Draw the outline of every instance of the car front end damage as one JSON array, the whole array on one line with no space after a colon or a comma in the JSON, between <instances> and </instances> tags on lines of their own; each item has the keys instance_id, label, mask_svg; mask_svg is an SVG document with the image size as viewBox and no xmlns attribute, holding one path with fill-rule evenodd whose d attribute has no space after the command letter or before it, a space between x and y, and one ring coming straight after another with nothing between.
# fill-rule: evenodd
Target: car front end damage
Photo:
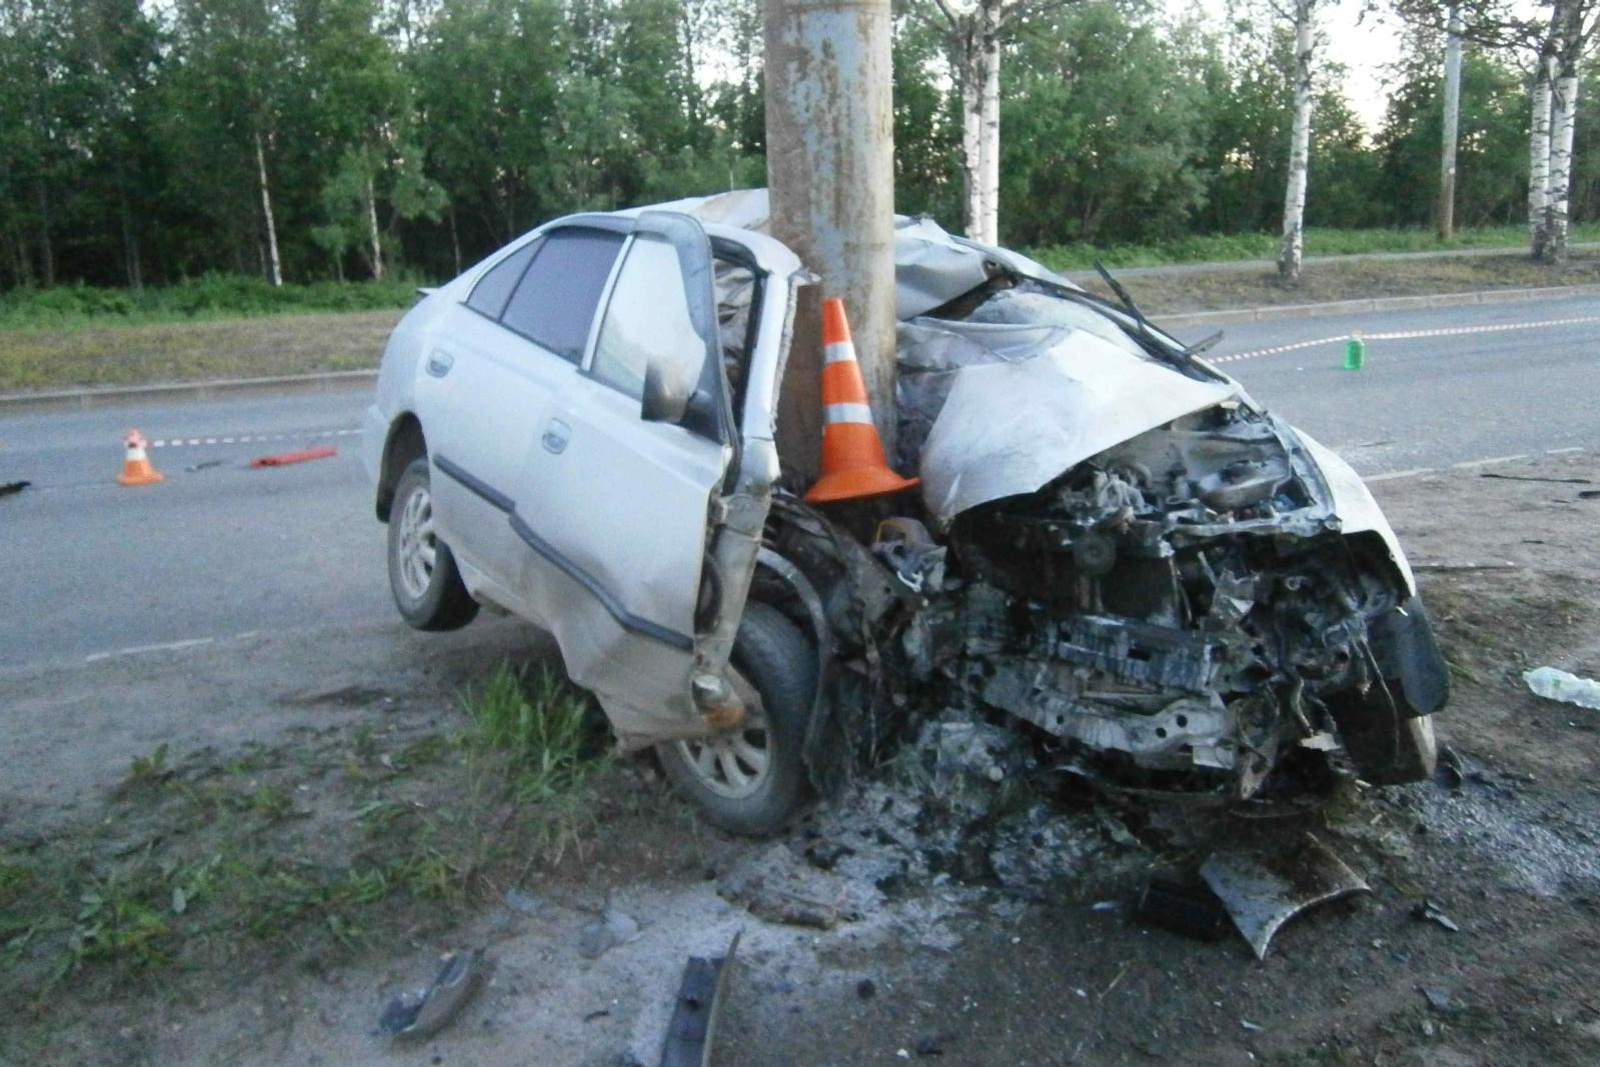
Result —
<instances>
[{"instance_id":1,"label":"car front end damage","mask_svg":"<svg viewBox=\"0 0 1600 1067\"><path fill-rule=\"evenodd\" d=\"M926 222L907 221L899 235L899 468L922 476L922 492L818 511L780 499L768 522L769 552L798 564L815 588L809 614L824 617L833 658L831 693L808 747L814 777L832 780L840 750L883 749L890 719L958 706L1028 725L1061 767L1109 785L1165 793L1254 797L1295 752L1345 751L1359 776L1380 783L1416 780L1432 771L1431 714L1446 703L1448 676L1399 542L1359 477L1338 457L1253 403L1240 386L1137 317L1095 299L1018 256L950 238Z\"/></svg>"}]
</instances>

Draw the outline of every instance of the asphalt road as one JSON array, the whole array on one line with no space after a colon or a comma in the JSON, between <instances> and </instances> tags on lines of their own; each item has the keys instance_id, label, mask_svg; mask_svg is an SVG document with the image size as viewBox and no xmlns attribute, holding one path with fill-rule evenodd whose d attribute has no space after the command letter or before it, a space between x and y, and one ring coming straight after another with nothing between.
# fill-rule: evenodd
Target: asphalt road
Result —
<instances>
[{"instance_id":1,"label":"asphalt road","mask_svg":"<svg viewBox=\"0 0 1600 1067\"><path fill-rule=\"evenodd\" d=\"M0 500L0 544L9 572L1 586L0 687L7 671L141 656L153 646L225 643L280 632L358 628L367 633L399 626L386 592L383 527L374 520L354 431L367 398L363 390L338 393L109 408L0 417L0 482L31 479L33 487ZM1236 325L1208 355L1241 380L1254 397L1342 453L1367 477L1559 450L1600 450L1600 297ZM160 486L124 489L113 484L122 460L122 434L133 425L163 443L149 453L167 480ZM1341 370L1343 337L1356 329L1368 334L1437 330L1469 331L1440 336L1368 341L1365 370ZM289 467L251 470L252 457L324 444L339 448L338 456ZM1262 350L1323 339L1329 343L1265 355ZM1591 321L1513 329L1488 328L1568 319Z\"/></svg>"}]
</instances>

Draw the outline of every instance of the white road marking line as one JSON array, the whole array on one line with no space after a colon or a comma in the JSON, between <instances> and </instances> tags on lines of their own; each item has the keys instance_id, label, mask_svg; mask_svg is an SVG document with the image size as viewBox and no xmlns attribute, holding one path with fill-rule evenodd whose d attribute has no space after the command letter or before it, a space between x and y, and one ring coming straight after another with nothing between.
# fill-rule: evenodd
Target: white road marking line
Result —
<instances>
[{"instance_id":1,"label":"white road marking line","mask_svg":"<svg viewBox=\"0 0 1600 1067\"><path fill-rule=\"evenodd\" d=\"M1585 450L1580 446L1562 448L1545 450L1547 455L1555 455L1581 452Z\"/></svg>"},{"instance_id":2,"label":"white road marking line","mask_svg":"<svg viewBox=\"0 0 1600 1067\"><path fill-rule=\"evenodd\" d=\"M1459 462L1451 465L1455 469L1466 469L1521 460L1529 458L1527 453L1507 456L1495 457Z\"/></svg>"},{"instance_id":3,"label":"white road marking line","mask_svg":"<svg viewBox=\"0 0 1600 1067\"><path fill-rule=\"evenodd\" d=\"M1397 331L1359 334L1363 341L1399 340L1479 334L1600 322L1600 316L1586 316L1561 319L1410 331ZM1353 333L1216 357L1208 361L1212 363L1225 363L1327 345L1344 343L1356 335Z\"/></svg>"},{"instance_id":4,"label":"white road marking line","mask_svg":"<svg viewBox=\"0 0 1600 1067\"><path fill-rule=\"evenodd\" d=\"M115 657L127 656L154 652L178 650L212 644L216 638L207 637L166 643L132 647L116 650L90 654L85 657L85 662L95 662Z\"/></svg>"},{"instance_id":5,"label":"white road marking line","mask_svg":"<svg viewBox=\"0 0 1600 1067\"><path fill-rule=\"evenodd\" d=\"M147 445L151 448L168 448L260 443L290 440L305 440L358 435L362 432L360 428L340 428L308 431L304 433L292 433L241 435L225 437L189 438L178 437L154 440Z\"/></svg>"},{"instance_id":6,"label":"white road marking line","mask_svg":"<svg viewBox=\"0 0 1600 1067\"><path fill-rule=\"evenodd\" d=\"M1385 473L1364 478L1365 482L1369 484L1436 472L1436 468L1416 468Z\"/></svg>"}]
</instances>

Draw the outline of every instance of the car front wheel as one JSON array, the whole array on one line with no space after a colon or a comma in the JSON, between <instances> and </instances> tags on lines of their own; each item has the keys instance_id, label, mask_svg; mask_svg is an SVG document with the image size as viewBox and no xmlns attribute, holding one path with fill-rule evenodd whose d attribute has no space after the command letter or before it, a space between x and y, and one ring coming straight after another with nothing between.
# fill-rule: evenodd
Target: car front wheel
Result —
<instances>
[{"instance_id":1,"label":"car front wheel","mask_svg":"<svg viewBox=\"0 0 1600 1067\"><path fill-rule=\"evenodd\" d=\"M664 743L656 748L665 773L678 792L697 807L706 821L726 831L749 836L763 836L779 832L802 804L808 791L802 752L817 684L816 653L810 642L788 618L768 604L748 603L731 657L732 665L760 694L760 708L750 708L741 727L708 738Z\"/></svg>"},{"instance_id":2,"label":"car front wheel","mask_svg":"<svg viewBox=\"0 0 1600 1067\"><path fill-rule=\"evenodd\" d=\"M388 524L388 570L393 598L402 617L412 627L427 631L453 630L464 626L474 618L479 608L463 584L452 553L434 531L429 462L425 456L414 460L403 472L397 484Z\"/></svg>"}]
</instances>

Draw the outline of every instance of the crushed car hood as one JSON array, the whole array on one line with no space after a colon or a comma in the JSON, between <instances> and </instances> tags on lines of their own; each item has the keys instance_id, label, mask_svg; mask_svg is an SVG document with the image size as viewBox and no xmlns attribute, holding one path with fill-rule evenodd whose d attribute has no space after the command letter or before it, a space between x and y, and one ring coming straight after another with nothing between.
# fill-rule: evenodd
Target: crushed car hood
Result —
<instances>
[{"instance_id":1,"label":"crushed car hood","mask_svg":"<svg viewBox=\"0 0 1600 1067\"><path fill-rule=\"evenodd\" d=\"M949 392L923 446L920 465L926 506L942 525L960 513L983 503L1036 491L1068 469L1110 447L1181 416L1237 397L1236 387L1193 379L1134 355L1087 331L1017 326L960 324L964 332L990 334L996 343L1025 352L1023 358L962 368L954 373Z\"/></svg>"}]
</instances>

